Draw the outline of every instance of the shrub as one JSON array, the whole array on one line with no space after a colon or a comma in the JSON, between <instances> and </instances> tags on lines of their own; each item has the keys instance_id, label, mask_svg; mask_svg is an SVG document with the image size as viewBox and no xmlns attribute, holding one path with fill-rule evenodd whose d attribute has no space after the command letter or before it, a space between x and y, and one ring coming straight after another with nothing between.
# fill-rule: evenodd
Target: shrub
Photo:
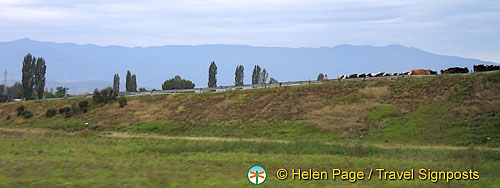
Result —
<instances>
[{"instance_id":1,"label":"shrub","mask_svg":"<svg viewBox=\"0 0 500 188\"><path fill-rule=\"evenodd\" d=\"M64 107L62 108L61 108L58 110L60 114L65 114L66 119L67 118L70 117L74 114L74 110L73 113L70 107ZM74 106L73 104L72 107Z\"/></svg>"},{"instance_id":2,"label":"shrub","mask_svg":"<svg viewBox=\"0 0 500 188\"><path fill-rule=\"evenodd\" d=\"M26 111L23 113L23 117L26 119L28 119L32 117L33 115L30 111Z\"/></svg>"},{"instance_id":3,"label":"shrub","mask_svg":"<svg viewBox=\"0 0 500 188\"><path fill-rule=\"evenodd\" d=\"M48 119L49 118L55 116L57 112L56 111L55 109L51 109L47 110L47 111L45 115Z\"/></svg>"},{"instance_id":4,"label":"shrub","mask_svg":"<svg viewBox=\"0 0 500 188\"><path fill-rule=\"evenodd\" d=\"M68 118L73 116L74 115L74 111L67 111L65 114L65 118Z\"/></svg>"},{"instance_id":5,"label":"shrub","mask_svg":"<svg viewBox=\"0 0 500 188\"><path fill-rule=\"evenodd\" d=\"M43 94L43 98L47 98L45 99L52 98L56 98L55 94L47 92L44 92Z\"/></svg>"},{"instance_id":6,"label":"shrub","mask_svg":"<svg viewBox=\"0 0 500 188\"><path fill-rule=\"evenodd\" d=\"M82 112L85 113L88 111L88 101L84 100L86 101L80 101L78 104L79 107Z\"/></svg>"},{"instance_id":7,"label":"shrub","mask_svg":"<svg viewBox=\"0 0 500 188\"><path fill-rule=\"evenodd\" d=\"M4 102L8 102L9 101L9 97L8 96L4 94L0 94L0 103Z\"/></svg>"},{"instance_id":8,"label":"shrub","mask_svg":"<svg viewBox=\"0 0 500 188\"><path fill-rule=\"evenodd\" d=\"M76 104L77 103L73 103L71 106L71 111L75 113L78 112L79 109L78 108Z\"/></svg>"},{"instance_id":9,"label":"shrub","mask_svg":"<svg viewBox=\"0 0 500 188\"><path fill-rule=\"evenodd\" d=\"M24 114L25 112L25 107L26 106L22 105L16 108L17 114L17 116L20 116Z\"/></svg>"},{"instance_id":10,"label":"shrub","mask_svg":"<svg viewBox=\"0 0 500 188\"><path fill-rule=\"evenodd\" d=\"M102 90L95 89L93 95L93 103L96 104L102 103L106 103L112 100L116 99L117 95L117 93L110 87L109 87Z\"/></svg>"},{"instance_id":11,"label":"shrub","mask_svg":"<svg viewBox=\"0 0 500 188\"><path fill-rule=\"evenodd\" d=\"M125 96L122 96L118 98L118 100L120 107L121 108L127 105L127 100Z\"/></svg>"},{"instance_id":12,"label":"shrub","mask_svg":"<svg viewBox=\"0 0 500 188\"><path fill-rule=\"evenodd\" d=\"M63 114L71 111L70 107L61 107L63 108L59 108L59 110L58 110L60 114Z\"/></svg>"},{"instance_id":13,"label":"shrub","mask_svg":"<svg viewBox=\"0 0 500 188\"><path fill-rule=\"evenodd\" d=\"M163 83L162 88L163 90L182 89L193 89L195 86L195 84L188 80L183 79L178 75L173 78L168 80Z\"/></svg>"},{"instance_id":14,"label":"shrub","mask_svg":"<svg viewBox=\"0 0 500 188\"><path fill-rule=\"evenodd\" d=\"M279 83L278 80L274 79L276 78L271 77L269 83L270 84L274 84Z\"/></svg>"}]
</instances>

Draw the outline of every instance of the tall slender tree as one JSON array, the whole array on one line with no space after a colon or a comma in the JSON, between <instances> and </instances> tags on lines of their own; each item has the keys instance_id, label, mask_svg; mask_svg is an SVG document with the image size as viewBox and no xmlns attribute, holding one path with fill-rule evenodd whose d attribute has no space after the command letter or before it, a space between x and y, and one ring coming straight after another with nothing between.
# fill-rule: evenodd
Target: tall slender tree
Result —
<instances>
[{"instance_id":1,"label":"tall slender tree","mask_svg":"<svg viewBox=\"0 0 500 188\"><path fill-rule=\"evenodd\" d=\"M128 69L126 76L126 84L125 82L126 88L126 92L130 92L132 91L131 87L132 89L132 85L131 82L132 84L131 76L132 78L131 73Z\"/></svg>"},{"instance_id":2,"label":"tall slender tree","mask_svg":"<svg viewBox=\"0 0 500 188\"><path fill-rule=\"evenodd\" d=\"M118 74L116 74L114 75L113 84L113 90L115 93L119 93L119 89L120 79Z\"/></svg>"},{"instance_id":3,"label":"tall slender tree","mask_svg":"<svg viewBox=\"0 0 500 188\"><path fill-rule=\"evenodd\" d=\"M42 99L43 97L45 87L46 77L45 78L46 68L45 61L43 58L39 57L36 62L36 63L34 71L34 87L37 94L38 99Z\"/></svg>"},{"instance_id":4,"label":"tall slender tree","mask_svg":"<svg viewBox=\"0 0 500 188\"><path fill-rule=\"evenodd\" d=\"M261 69L259 65L255 65L253 70L252 77L252 83L253 85L258 84L259 84L261 72Z\"/></svg>"},{"instance_id":5,"label":"tall slender tree","mask_svg":"<svg viewBox=\"0 0 500 188\"><path fill-rule=\"evenodd\" d=\"M132 92L136 92L137 91L137 87L136 76L134 73L131 77L131 90Z\"/></svg>"},{"instance_id":6,"label":"tall slender tree","mask_svg":"<svg viewBox=\"0 0 500 188\"><path fill-rule=\"evenodd\" d=\"M217 81L216 77L217 71L217 67L214 61L210 64L209 71L209 76L208 83L208 87L217 87Z\"/></svg>"},{"instance_id":7,"label":"tall slender tree","mask_svg":"<svg viewBox=\"0 0 500 188\"><path fill-rule=\"evenodd\" d=\"M235 74L235 86L240 86L244 85L244 67L241 65L240 65L236 67Z\"/></svg>"},{"instance_id":8,"label":"tall slender tree","mask_svg":"<svg viewBox=\"0 0 500 188\"><path fill-rule=\"evenodd\" d=\"M31 100L32 98L33 93L34 77L34 64L36 63L36 59L29 53L24 57L23 61L22 74L22 85L23 95L26 101L27 100Z\"/></svg>"},{"instance_id":9,"label":"tall slender tree","mask_svg":"<svg viewBox=\"0 0 500 188\"><path fill-rule=\"evenodd\" d=\"M267 81L268 77L268 74L266 69L263 69L260 75L260 79L259 83L262 84L264 84L265 85Z\"/></svg>"}]
</instances>

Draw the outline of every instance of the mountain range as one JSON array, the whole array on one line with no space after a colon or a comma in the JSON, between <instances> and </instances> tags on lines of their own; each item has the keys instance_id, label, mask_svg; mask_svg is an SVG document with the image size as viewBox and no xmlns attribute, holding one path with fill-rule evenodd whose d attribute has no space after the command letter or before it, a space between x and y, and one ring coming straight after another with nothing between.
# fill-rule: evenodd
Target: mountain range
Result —
<instances>
[{"instance_id":1,"label":"mountain range","mask_svg":"<svg viewBox=\"0 0 500 188\"><path fill-rule=\"evenodd\" d=\"M381 47L348 45L344 44L332 47L308 48L264 47L257 47L241 45L173 45L146 47L101 46L91 44L83 45L68 43L42 42L26 39L4 42L0 42L0 69L8 69L10 80L21 80L22 58L28 53L46 60L47 69L46 78L54 84L46 84L51 86L59 84L70 87L70 93L92 92L93 88L100 88L112 85L113 75L119 73L121 80L121 89L124 90L126 70L128 70L137 75L138 87L161 89L161 84L166 80L178 75L185 79L191 80L199 87L206 87L208 80L208 68L211 62L215 61L218 68L217 85L232 85L234 81L234 73L237 65L243 65L245 69L244 83L251 83L251 76L254 65L267 69L269 76L281 81L304 80L314 80L320 72L326 74L332 79L342 74L382 72L403 72L421 68L437 70L454 66L467 67L471 70L473 64L494 64L490 62L473 59L433 54L416 48L397 45L390 45Z\"/></svg>"}]
</instances>

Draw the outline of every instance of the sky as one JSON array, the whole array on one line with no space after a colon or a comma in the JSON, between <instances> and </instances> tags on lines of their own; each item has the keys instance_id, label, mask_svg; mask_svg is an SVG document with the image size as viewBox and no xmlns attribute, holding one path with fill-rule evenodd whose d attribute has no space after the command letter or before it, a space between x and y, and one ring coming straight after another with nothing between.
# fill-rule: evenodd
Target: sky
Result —
<instances>
[{"instance_id":1,"label":"sky","mask_svg":"<svg viewBox=\"0 0 500 188\"><path fill-rule=\"evenodd\" d=\"M226 1L218 0L183 0L179 1L159 0L133 0L127 1L105 0L0 0L0 41L9 41L25 38L42 41L61 42L68 42L80 44L117 45L132 47L171 45L227 44L281 47L330 47L343 44L383 46L391 44L397 44L417 48L437 54L457 56L496 62L500 62L500 0L494 0L402 0L241 0Z\"/></svg>"}]
</instances>

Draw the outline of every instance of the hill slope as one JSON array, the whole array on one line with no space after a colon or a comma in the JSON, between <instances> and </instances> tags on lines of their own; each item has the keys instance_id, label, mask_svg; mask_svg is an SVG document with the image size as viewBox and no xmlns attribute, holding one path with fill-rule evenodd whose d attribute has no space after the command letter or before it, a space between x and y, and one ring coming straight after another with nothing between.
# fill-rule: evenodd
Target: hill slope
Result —
<instances>
[{"instance_id":1,"label":"hill slope","mask_svg":"<svg viewBox=\"0 0 500 188\"><path fill-rule=\"evenodd\" d=\"M69 43L40 42L26 39L7 42L0 42L0 62L9 69L11 78L20 78L22 57L29 52L36 56L43 56L47 61L47 79L56 81L65 80L107 80L111 83L114 74L119 73L121 77L122 89L125 82L125 72L130 70L137 75L138 86L159 89L164 81L178 75L191 80L199 87L205 87L207 83L209 62L216 61L218 68L218 85L232 85L234 81L234 72L237 65L245 65L245 83L250 83L253 66L257 64L268 70L270 76L282 81L315 79L320 71L333 77L343 74L371 72L402 72L417 68L428 68L436 70L453 66L467 66L471 69L473 64L490 63L474 59L437 55L414 48L410 48L397 45L391 45L383 47L343 45L333 47L309 48L256 47L237 45L164 46L141 48L132 48L117 46L80 45Z\"/></svg>"},{"instance_id":2,"label":"hill slope","mask_svg":"<svg viewBox=\"0 0 500 188\"><path fill-rule=\"evenodd\" d=\"M47 119L44 114L49 108L57 109L75 104L81 99L49 101L35 101L0 104L0 125L4 127L33 127L65 130L70 131L110 131L144 133L153 133L177 136L211 136L292 140L302 139L327 141L354 140L396 144L427 144L500 146L500 71L469 75L442 75L433 77L415 78L381 79L368 81L332 82L318 85L234 91L218 93L187 94L129 97L127 106L120 109L116 101L108 104L92 105L88 113L78 112L71 117L66 119L62 113ZM21 105L25 105L26 109L34 113L33 118L27 119L16 116L16 108Z\"/></svg>"}]
</instances>

